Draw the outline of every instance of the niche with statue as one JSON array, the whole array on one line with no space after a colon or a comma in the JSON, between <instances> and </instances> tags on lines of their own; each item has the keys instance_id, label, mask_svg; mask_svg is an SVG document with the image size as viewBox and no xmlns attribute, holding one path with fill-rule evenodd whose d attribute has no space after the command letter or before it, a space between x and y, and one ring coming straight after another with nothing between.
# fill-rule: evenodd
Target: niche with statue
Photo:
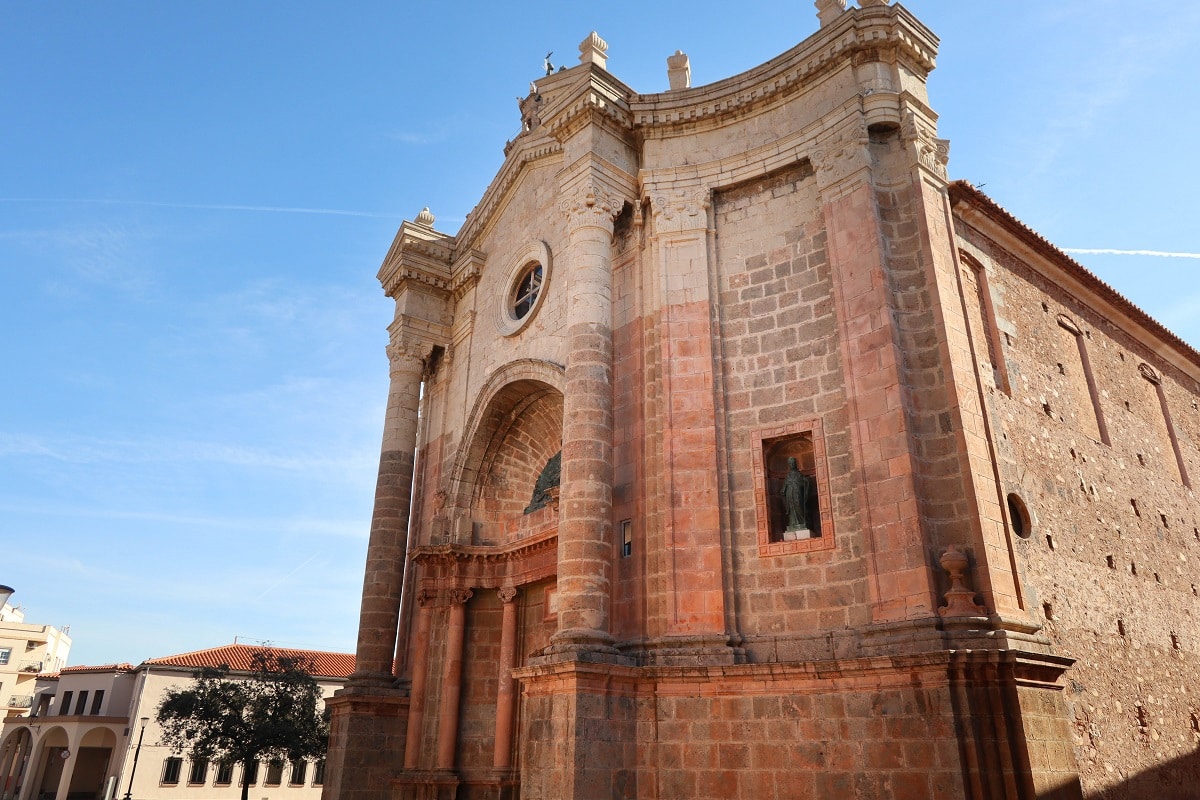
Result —
<instances>
[{"instance_id":1,"label":"niche with statue","mask_svg":"<svg viewBox=\"0 0 1200 800\"><path fill-rule=\"evenodd\" d=\"M766 497L770 542L805 540L821 536L821 520L817 473L812 432L804 432L771 442L763 452L767 488Z\"/></svg>"}]
</instances>

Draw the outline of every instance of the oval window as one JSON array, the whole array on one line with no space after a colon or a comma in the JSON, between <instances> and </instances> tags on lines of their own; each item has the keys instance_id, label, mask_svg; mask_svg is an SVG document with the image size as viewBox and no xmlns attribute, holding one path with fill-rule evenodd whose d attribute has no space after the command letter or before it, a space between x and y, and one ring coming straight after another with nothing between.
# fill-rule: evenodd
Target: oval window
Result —
<instances>
[{"instance_id":1,"label":"oval window","mask_svg":"<svg viewBox=\"0 0 1200 800\"><path fill-rule=\"evenodd\" d=\"M1015 492L1007 495L1007 502L1011 528L1019 538L1028 539L1032 533L1032 522L1027 508L1021 498Z\"/></svg>"},{"instance_id":2,"label":"oval window","mask_svg":"<svg viewBox=\"0 0 1200 800\"><path fill-rule=\"evenodd\" d=\"M522 320L529 314L535 305L541 291L543 282L543 269L541 264L536 262L527 266L521 273L512 290L509 310L513 320Z\"/></svg>"}]
</instances>

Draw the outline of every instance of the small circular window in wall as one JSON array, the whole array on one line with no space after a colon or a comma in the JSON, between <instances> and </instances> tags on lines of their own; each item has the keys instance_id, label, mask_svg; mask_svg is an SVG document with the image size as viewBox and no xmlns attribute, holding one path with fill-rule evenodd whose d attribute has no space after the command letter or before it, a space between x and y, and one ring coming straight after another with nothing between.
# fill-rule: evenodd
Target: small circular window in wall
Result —
<instances>
[{"instance_id":1,"label":"small circular window in wall","mask_svg":"<svg viewBox=\"0 0 1200 800\"><path fill-rule=\"evenodd\" d=\"M513 295L510 305L510 311L514 320L522 320L531 313L541 292L544 275L543 265L535 262L526 266L513 289Z\"/></svg>"},{"instance_id":2,"label":"small circular window in wall","mask_svg":"<svg viewBox=\"0 0 1200 800\"><path fill-rule=\"evenodd\" d=\"M548 292L551 273L551 256L548 246L539 240L531 243L513 258L504 274L504 292L498 305L495 324L503 336L513 336L523 330L536 316Z\"/></svg>"},{"instance_id":3,"label":"small circular window in wall","mask_svg":"<svg viewBox=\"0 0 1200 800\"><path fill-rule=\"evenodd\" d=\"M1007 503L1009 515L1009 521L1013 531L1019 538L1028 539L1032 534L1032 520L1024 501L1015 493L1009 493L1007 497Z\"/></svg>"}]
</instances>

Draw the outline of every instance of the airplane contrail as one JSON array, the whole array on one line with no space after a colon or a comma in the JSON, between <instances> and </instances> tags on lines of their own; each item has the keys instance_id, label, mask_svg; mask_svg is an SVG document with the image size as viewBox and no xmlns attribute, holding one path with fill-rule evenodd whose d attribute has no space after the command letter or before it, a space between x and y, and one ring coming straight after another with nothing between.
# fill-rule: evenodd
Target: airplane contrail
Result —
<instances>
[{"instance_id":1,"label":"airplane contrail","mask_svg":"<svg viewBox=\"0 0 1200 800\"><path fill-rule=\"evenodd\" d=\"M1174 252L1151 250L1129 250L1098 248L1061 248L1063 252L1074 254L1130 255L1149 256L1171 258L1177 258L1200 259L1200 253Z\"/></svg>"},{"instance_id":2,"label":"airplane contrail","mask_svg":"<svg viewBox=\"0 0 1200 800\"><path fill-rule=\"evenodd\" d=\"M92 198L15 198L0 198L0 202L11 203L46 203L112 205L134 205L156 207L204 210L220 210L329 215L377 218L401 218L403 214L373 212L337 209L277 206L232 204L214 204L182 203L140 200Z\"/></svg>"}]
</instances>

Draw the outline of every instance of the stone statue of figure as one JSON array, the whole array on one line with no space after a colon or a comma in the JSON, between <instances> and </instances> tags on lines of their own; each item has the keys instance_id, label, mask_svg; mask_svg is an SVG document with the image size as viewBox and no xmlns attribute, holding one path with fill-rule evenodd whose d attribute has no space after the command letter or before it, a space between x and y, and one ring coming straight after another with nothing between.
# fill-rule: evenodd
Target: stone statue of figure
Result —
<instances>
[{"instance_id":1,"label":"stone statue of figure","mask_svg":"<svg viewBox=\"0 0 1200 800\"><path fill-rule=\"evenodd\" d=\"M797 459L793 457L788 457L788 471L784 480L781 496L787 517L787 531L805 530L809 527L806 518L810 495L812 488L812 480L798 469Z\"/></svg>"}]
</instances>

